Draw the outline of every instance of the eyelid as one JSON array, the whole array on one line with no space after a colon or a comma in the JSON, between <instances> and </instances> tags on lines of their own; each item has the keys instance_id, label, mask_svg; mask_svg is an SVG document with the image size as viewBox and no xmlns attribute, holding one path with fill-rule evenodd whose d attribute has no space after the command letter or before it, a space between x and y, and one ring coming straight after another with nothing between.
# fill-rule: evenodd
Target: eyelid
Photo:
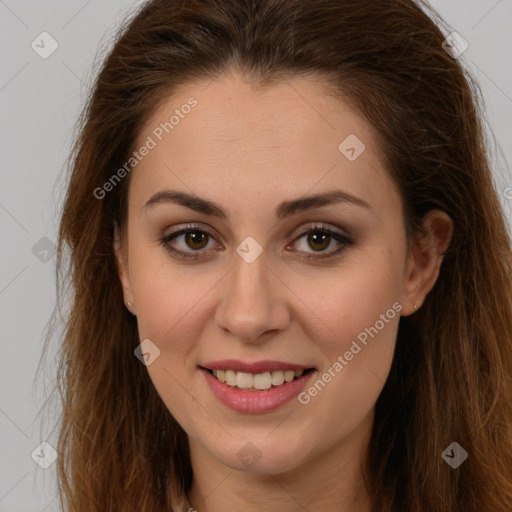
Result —
<instances>
[{"instance_id":1,"label":"eyelid","mask_svg":"<svg viewBox=\"0 0 512 512\"><path fill-rule=\"evenodd\" d=\"M352 236L337 227L332 227L322 222L313 222L313 224L308 224L301 227L294 237L291 244L295 243L306 234L310 232L323 232L334 238L337 243L343 245L339 249L323 252L317 254L305 252L303 259L310 259L319 260L323 259L334 258L348 246L353 244ZM169 252L177 255L177 258L183 260L198 260L207 258L201 254L207 253L211 250L184 251L180 249L176 249L168 245L169 241L184 235L188 232L196 231L206 233L209 237L218 242L217 237L210 228L198 223L187 223L189 224L180 225L172 232L164 236L158 240ZM301 253L305 251L293 250L291 252Z\"/></svg>"},{"instance_id":2,"label":"eyelid","mask_svg":"<svg viewBox=\"0 0 512 512\"><path fill-rule=\"evenodd\" d=\"M159 240L164 239L168 240L182 235L192 231L196 231L203 232L209 235L213 239L217 240L217 236L211 228L204 225L200 223L188 223L179 225L171 232L162 236Z\"/></svg>"},{"instance_id":3,"label":"eyelid","mask_svg":"<svg viewBox=\"0 0 512 512\"><path fill-rule=\"evenodd\" d=\"M315 252L307 252L296 250L292 251L298 253L304 253L299 257L305 260L320 263L324 260L327 262L335 259L343 253L346 249L354 244L353 237L339 228L329 226L322 222L318 222L311 225L307 225L302 227L291 243L294 244L306 234L313 232L320 232L325 233L342 246L334 250L328 251L322 251L315 254Z\"/></svg>"},{"instance_id":4,"label":"eyelid","mask_svg":"<svg viewBox=\"0 0 512 512\"><path fill-rule=\"evenodd\" d=\"M348 239L352 238L348 233L343 230L337 227L332 227L322 222L313 222L315 223L301 227L295 236L294 241L302 235L310 231L314 230L323 231L335 234Z\"/></svg>"}]
</instances>

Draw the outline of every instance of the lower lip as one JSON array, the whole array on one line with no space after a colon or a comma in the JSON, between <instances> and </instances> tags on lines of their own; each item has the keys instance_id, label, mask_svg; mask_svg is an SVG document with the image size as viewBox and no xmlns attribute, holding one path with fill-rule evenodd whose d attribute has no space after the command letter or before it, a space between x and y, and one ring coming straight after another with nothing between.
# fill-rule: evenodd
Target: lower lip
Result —
<instances>
[{"instance_id":1,"label":"lower lip","mask_svg":"<svg viewBox=\"0 0 512 512\"><path fill-rule=\"evenodd\" d=\"M286 382L280 386L263 391L245 391L228 385L220 381L204 368L200 368L206 379L214 395L226 406L236 411L246 413L262 413L272 411L288 403L302 391L315 371L309 371L302 376L290 382Z\"/></svg>"}]
</instances>

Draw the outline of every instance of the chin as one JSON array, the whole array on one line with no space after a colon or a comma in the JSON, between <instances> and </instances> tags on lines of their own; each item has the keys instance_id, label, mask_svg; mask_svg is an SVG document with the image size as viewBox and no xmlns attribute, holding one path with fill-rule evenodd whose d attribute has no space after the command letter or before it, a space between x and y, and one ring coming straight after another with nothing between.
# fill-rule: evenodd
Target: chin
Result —
<instances>
[{"instance_id":1,"label":"chin","mask_svg":"<svg viewBox=\"0 0 512 512\"><path fill-rule=\"evenodd\" d=\"M210 452L219 462L233 470L256 474L275 474L284 473L292 470L302 463L305 456L303 442L298 442L282 437L271 439L272 433L269 437L251 438L247 436L243 439L237 440L233 439L229 445L217 446Z\"/></svg>"}]
</instances>

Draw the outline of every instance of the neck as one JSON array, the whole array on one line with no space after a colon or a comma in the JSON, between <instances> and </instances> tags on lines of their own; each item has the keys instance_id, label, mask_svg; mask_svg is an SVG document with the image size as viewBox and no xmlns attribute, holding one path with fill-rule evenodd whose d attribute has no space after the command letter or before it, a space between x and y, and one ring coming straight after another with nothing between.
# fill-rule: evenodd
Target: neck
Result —
<instances>
[{"instance_id":1,"label":"neck","mask_svg":"<svg viewBox=\"0 0 512 512\"><path fill-rule=\"evenodd\" d=\"M365 484L361 467L365 452L369 442L373 420L372 415L352 435L324 453L319 453L314 459L308 459L307 464L284 473L238 471L230 468L223 464L190 439L190 453L194 479L188 495L191 506L199 512L217 512L221 510L243 510L247 512L295 512L299 510L322 510L322 512L371 512L369 496Z\"/></svg>"}]
</instances>

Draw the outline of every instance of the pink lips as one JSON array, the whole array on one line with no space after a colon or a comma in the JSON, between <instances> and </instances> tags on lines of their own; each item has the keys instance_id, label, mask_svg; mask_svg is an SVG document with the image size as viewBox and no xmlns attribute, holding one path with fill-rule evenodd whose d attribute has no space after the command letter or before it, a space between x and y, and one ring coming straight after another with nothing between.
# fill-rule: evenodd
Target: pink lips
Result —
<instances>
[{"instance_id":1,"label":"pink lips","mask_svg":"<svg viewBox=\"0 0 512 512\"><path fill-rule=\"evenodd\" d=\"M306 370L307 366L286 363L275 361L262 361L255 363L247 363L236 360L224 360L208 363L200 368L211 390L221 403L233 410L244 413L263 413L272 411L284 405L299 395L316 371L310 371L305 373L300 377L276 387L262 391L251 391L238 389L220 381L209 372L206 368L213 370L231 370L255 374L267 371Z\"/></svg>"}]
</instances>

